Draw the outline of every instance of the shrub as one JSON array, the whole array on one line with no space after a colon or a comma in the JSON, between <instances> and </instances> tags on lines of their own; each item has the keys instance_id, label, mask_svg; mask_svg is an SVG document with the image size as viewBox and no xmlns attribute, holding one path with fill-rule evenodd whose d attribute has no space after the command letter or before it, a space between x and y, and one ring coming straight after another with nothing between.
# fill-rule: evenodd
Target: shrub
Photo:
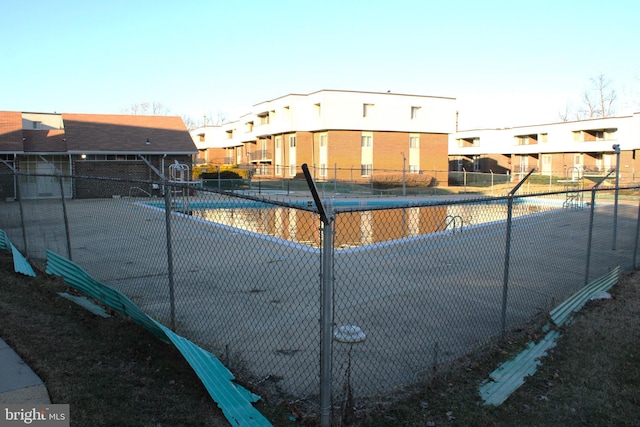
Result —
<instances>
[{"instance_id":1,"label":"shrub","mask_svg":"<svg viewBox=\"0 0 640 427\"><path fill-rule=\"evenodd\" d=\"M380 173L374 174L373 181L373 187L379 189L394 188L401 187L403 182L403 173ZM434 176L427 174L422 174L408 173L404 175L405 185L408 187L431 187L434 183Z\"/></svg>"}]
</instances>

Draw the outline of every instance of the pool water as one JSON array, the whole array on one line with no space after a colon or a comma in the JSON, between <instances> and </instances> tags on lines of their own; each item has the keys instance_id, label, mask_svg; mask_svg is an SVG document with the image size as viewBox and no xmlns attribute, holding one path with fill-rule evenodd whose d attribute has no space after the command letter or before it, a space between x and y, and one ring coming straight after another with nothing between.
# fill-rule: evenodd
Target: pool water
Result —
<instances>
[{"instance_id":1,"label":"pool water","mask_svg":"<svg viewBox=\"0 0 640 427\"><path fill-rule=\"evenodd\" d=\"M354 247L442 232L459 232L468 227L507 220L506 202L456 204L448 205L428 205L412 207L397 205L410 202L395 200L345 200L333 201L333 206L338 209L365 206L379 208L365 211L339 212L335 215L334 228L334 243L337 248ZM305 210L271 205L259 202L234 200L230 202L216 201L194 201L188 203L188 213L194 218L315 247L321 244L319 231L321 224L317 213ZM512 217L517 217L534 214L559 208L558 203L516 203L514 207ZM313 201L298 201L301 206L313 206ZM176 211L185 211L183 204L175 204ZM378 209L387 205L390 209Z\"/></svg>"}]
</instances>

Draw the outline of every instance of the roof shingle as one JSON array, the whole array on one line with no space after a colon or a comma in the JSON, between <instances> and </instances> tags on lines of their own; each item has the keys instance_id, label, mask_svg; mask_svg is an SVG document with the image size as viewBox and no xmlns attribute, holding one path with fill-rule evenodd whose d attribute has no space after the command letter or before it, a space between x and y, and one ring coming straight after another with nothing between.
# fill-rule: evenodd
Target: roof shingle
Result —
<instances>
[{"instance_id":1,"label":"roof shingle","mask_svg":"<svg viewBox=\"0 0 640 427\"><path fill-rule=\"evenodd\" d=\"M67 147L69 152L112 152L192 154L197 153L197 149L181 118L177 116L108 115L78 114L70 114L62 113Z\"/></svg>"},{"instance_id":2,"label":"roof shingle","mask_svg":"<svg viewBox=\"0 0 640 427\"><path fill-rule=\"evenodd\" d=\"M20 152L23 150L22 139L22 113L18 112L0 112L0 152Z\"/></svg>"}]
</instances>

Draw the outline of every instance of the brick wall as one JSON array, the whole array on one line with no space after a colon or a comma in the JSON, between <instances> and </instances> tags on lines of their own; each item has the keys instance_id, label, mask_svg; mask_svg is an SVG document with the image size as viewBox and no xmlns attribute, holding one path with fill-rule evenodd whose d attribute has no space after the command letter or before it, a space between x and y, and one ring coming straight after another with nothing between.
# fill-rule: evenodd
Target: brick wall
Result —
<instances>
[{"instance_id":1,"label":"brick wall","mask_svg":"<svg viewBox=\"0 0 640 427\"><path fill-rule=\"evenodd\" d=\"M161 195L161 188L153 188L151 183L134 182L138 180L145 181L161 182L161 178L143 161L96 161L74 160L73 167L74 175L82 177L74 180L74 198L106 198L114 196L143 195L147 193L157 196ZM191 156L167 156L164 160L164 172L166 177L170 178L170 167L176 159L180 164L187 164L191 170ZM146 156L150 163L160 171L162 167L162 156ZM106 178L101 180L91 179L91 177Z\"/></svg>"}]
</instances>

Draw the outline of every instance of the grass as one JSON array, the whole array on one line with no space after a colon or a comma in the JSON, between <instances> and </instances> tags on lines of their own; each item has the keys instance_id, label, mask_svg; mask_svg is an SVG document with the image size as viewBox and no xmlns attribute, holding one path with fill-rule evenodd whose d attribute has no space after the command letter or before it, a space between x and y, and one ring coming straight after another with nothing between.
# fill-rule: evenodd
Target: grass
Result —
<instances>
[{"instance_id":1,"label":"grass","mask_svg":"<svg viewBox=\"0 0 640 427\"><path fill-rule=\"evenodd\" d=\"M59 279L42 273L35 279L14 273L10 253L0 251L0 337L6 341L40 377L46 385L53 403L70 404L72 426L225 426L229 425L219 409L189 365L176 348L161 341L125 316L114 311L108 319L96 316L78 305L57 295L61 291L75 293ZM263 402L257 405L268 418L287 421L286 412L281 411L277 403L271 404Z\"/></svg>"},{"instance_id":2,"label":"grass","mask_svg":"<svg viewBox=\"0 0 640 427\"><path fill-rule=\"evenodd\" d=\"M37 279L14 274L10 255L2 251L0 255L0 336L11 345L45 382L53 403L70 403L73 426L220 426L228 424L190 367L175 348L162 342L123 316L113 312L110 319L100 318L55 293L69 290L59 279L40 274ZM514 356L538 333L542 318L529 328L516 332L502 345L486 349L482 353L459 362L456 369L441 373L426 383L414 386L399 397L382 398L364 408L349 411L351 419L341 425L378 426L534 425L539 426L605 425L640 425L640 272L622 278L612 290L613 299L589 302L576 316L573 324L564 327L558 344L543 360L538 372L499 407L483 406L478 394L478 386L498 364ZM289 420L293 413L287 403L265 397L256 407L277 426L302 425Z\"/></svg>"}]
</instances>

